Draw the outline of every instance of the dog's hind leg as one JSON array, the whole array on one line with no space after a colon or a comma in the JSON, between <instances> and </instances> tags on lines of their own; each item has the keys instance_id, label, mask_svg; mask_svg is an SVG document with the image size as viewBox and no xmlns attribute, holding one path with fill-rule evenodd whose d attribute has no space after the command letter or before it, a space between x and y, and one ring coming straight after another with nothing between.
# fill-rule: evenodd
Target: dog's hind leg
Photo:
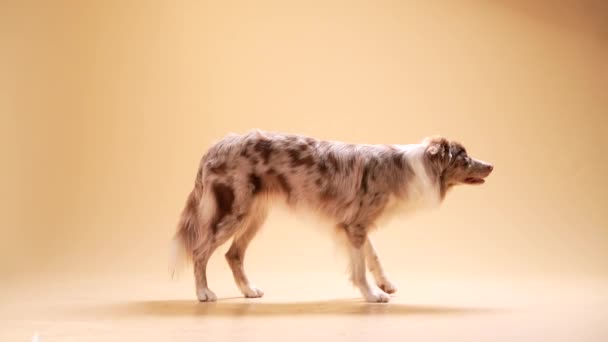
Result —
<instances>
[{"instance_id":1,"label":"dog's hind leg","mask_svg":"<svg viewBox=\"0 0 608 342\"><path fill-rule=\"evenodd\" d=\"M369 283L366 274L365 247L364 247L367 241L367 234L366 227L360 224L342 225L348 239L347 245L350 258L351 275L351 279L354 285L358 288L365 299L369 302L388 302L390 299L389 295L384 292L377 287Z\"/></svg>"},{"instance_id":2,"label":"dog's hind leg","mask_svg":"<svg viewBox=\"0 0 608 342\"><path fill-rule=\"evenodd\" d=\"M216 295L209 289L207 282L206 270L209 259L216 247L210 238L206 238L197 249L193 252L194 271L196 290L196 294L199 301L203 302L216 301L217 299Z\"/></svg>"},{"instance_id":3,"label":"dog's hind leg","mask_svg":"<svg viewBox=\"0 0 608 342\"><path fill-rule=\"evenodd\" d=\"M212 187L212 193L207 193L209 201L203 215L202 222L205 222L201 229L201 237L197 246L193 252L194 269L196 285L196 291L199 301L214 301L218 298L209 288L207 282L206 269L209 260L214 251L236 233L240 227L242 227L252 202L252 198L246 187L235 184L215 183Z\"/></svg>"},{"instance_id":4,"label":"dog's hind leg","mask_svg":"<svg viewBox=\"0 0 608 342\"><path fill-rule=\"evenodd\" d=\"M244 225L235 235L234 239L231 246L225 255L227 261L232 271L235 282L245 297L250 298L257 298L263 296L263 291L250 283L244 269L244 259L247 248L249 244L259 230L267 216L267 207L262 198L254 201L252 207Z\"/></svg>"},{"instance_id":5,"label":"dog's hind leg","mask_svg":"<svg viewBox=\"0 0 608 342\"><path fill-rule=\"evenodd\" d=\"M219 230L208 235L194 251L193 255L195 280L196 284L196 291L198 299L203 302L214 301L217 299L216 295L209 289L207 281L206 270L209 259L215 250L233 236L240 226L238 221L234 221L230 220L228 224L222 226Z\"/></svg>"},{"instance_id":6,"label":"dog's hind leg","mask_svg":"<svg viewBox=\"0 0 608 342\"><path fill-rule=\"evenodd\" d=\"M375 248L371 240L368 236L363 248L364 248L364 252L369 271L373 274L375 280L377 285L385 292L390 294L396 292L397 288L389 281L384 271Z\"/></svg>"}]
</instances>

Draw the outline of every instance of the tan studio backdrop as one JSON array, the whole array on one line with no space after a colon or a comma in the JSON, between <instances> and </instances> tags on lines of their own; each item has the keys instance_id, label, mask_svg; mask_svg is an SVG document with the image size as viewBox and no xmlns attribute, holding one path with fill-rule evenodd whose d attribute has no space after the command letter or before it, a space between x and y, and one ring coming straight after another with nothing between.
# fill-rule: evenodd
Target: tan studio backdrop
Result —
<instances>
[{"instance_id":1,"label":"tan studio backdrop","mask_svg":"<svg viewBox=\"0 0 608 342\"><path fill-rule=\"evenodd\" d=\"M71 282L124 280L166 286L156 297L194 299L191 271L170 282L167 272L168 245L184 202L193 184L199 159L212 142L231 132L242 133L254 128L306 134L325 139L367 143L416 143L427 135L441 134L464 143L470 154L493 163L496 168L484 186L455 188L438 212L396 220L373 235L388 273L394 275L403 297L408 296L408 282L438 284L434 279L535 279L541 288L564 279L605 279L608 275L608 219L606 198L608 165L608 5L601 1L20 1L0 0L0 149L1 153L0 240L0 288L29 289L40 294L41 284L60 278L64 293L79 288ZM280 288L287 299L291 296L356 298L358 294L348 283L345 260L318 228L279 209L274 212L248 251L247 270L261 288ZM211 286L221 298L240 296L222 256L226 245L212 257L209 272ZM324 297L322 287L339 289ZM305 284L295 274L310 274ZM125 288L117 285L111 291L122 292Z\"/></svg>"}]
</instances>

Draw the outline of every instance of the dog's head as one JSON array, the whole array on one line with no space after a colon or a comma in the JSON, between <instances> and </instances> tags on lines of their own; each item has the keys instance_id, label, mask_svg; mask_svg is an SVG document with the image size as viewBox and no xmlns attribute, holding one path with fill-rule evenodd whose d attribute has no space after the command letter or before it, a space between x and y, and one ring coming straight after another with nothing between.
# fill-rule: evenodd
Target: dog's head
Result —
<instances>
[{"instance_id":1,"label":"dog's head","mask_svg":"<svg viewBox=\"0 0 608 342\"><path fill-rule=\"evenodd\" d=\"M442 137L431 137L424 139L426 164L431 174L437 178L441 187L442 195L453 186L463 184L476 185L485 183L485 178L489 176L493 169L492 165L486 162L470 157L467 153L466 149L460 143L448 140Z\"/></svg>"}]
</instances>

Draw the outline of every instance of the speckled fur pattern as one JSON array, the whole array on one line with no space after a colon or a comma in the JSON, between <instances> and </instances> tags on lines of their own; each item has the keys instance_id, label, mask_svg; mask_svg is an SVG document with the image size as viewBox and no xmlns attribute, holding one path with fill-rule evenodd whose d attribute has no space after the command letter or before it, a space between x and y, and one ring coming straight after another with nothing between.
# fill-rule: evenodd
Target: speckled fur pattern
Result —
<instances>
[{"instance_id":1,"label":"speckled fur pattern","mask_svg":"<svg viewBox=\"0 0 608 342\"><path fill-rule=\"evenodd\" d=\"M244 271L243 263L246 249L265 220L269 204L275 199L283 199L289 207L313 212L332 223L335 233L342 237L350 258L351 280L368 302L387 302L396 288L386 276L369 234L380 220L405 211L438 206L453 185L481 183L492 171L492 165L469 157L461 144L439 137L429 137L418 144L402 145L369 145L320 140L307 136L255 130L242 135L232 134L215 143L202 157L193 188L183 210L173 245L193 260L197 297L202 302L217 300L215 294L208 288L206 273L207 262L216 248L232 237L233 242L225 256L232 271L236 284L247 298L261 297L264 292L250 283ZM376 286L372 285L366 278L366 266L375 278Z\"/></svg>"}]
</instances>

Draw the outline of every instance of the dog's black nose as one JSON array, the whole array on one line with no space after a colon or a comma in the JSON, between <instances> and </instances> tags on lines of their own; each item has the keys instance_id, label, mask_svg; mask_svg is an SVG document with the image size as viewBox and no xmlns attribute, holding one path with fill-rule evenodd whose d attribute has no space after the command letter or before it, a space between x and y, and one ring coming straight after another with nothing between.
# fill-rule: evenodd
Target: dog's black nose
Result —
<instances>
[{"instance_id":1,"label":"dog's black nose","mask_svg":"<svg viewBox=\"0 0 608 342\"><path fill-rule=\"evenodd\" d=\"M492 172L494 167L492 166L494 165L489 164L488 167L488 171L491 172Z\"/></svg>"}]
</instances>

